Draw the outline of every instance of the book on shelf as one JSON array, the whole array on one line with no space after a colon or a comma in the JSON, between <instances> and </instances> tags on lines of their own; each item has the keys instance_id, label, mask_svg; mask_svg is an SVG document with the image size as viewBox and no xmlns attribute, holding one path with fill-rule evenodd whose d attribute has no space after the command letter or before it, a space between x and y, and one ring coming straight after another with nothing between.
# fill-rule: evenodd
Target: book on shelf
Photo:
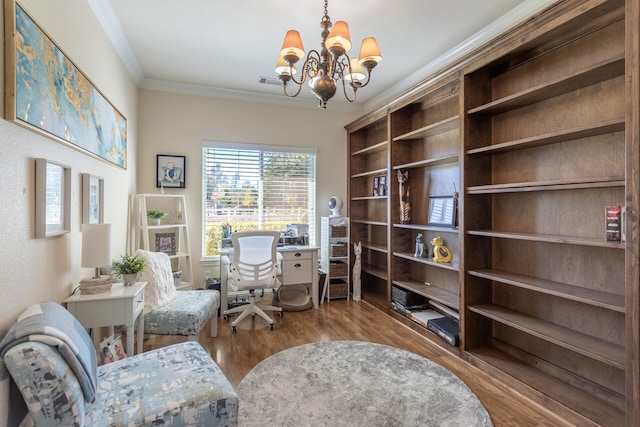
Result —
<instances>
[{"instance_id":1,"label":"book on shelf","mask_svg":"<svg viewBox=\"0 0 640 427\"><path fill-rule=\"evenodd\" d=\"M618 205L607 205L605 209L606 217L606 241L622 241L622 233L621 229L622 223L621 219L622 213L622 208Z\"/></svg>"}]
</instances>

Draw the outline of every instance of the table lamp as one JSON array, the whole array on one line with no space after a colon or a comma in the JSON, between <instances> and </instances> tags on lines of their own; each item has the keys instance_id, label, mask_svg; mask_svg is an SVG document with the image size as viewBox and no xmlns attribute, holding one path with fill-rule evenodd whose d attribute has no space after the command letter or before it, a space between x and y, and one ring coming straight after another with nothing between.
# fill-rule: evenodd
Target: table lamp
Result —
<instances>
[{"instance_id":1,"label":"table lamp","mask_svg":"<svg viewBox=\"0 0 640 427\"><path fill-rule=\"evenodd\" d=\"M111 224L82 224L82 250L81 267L88 268L95 268L95 272L94 277L86 279L80 281L81 294L94 294L110 291L112 281L110 276L100 276L100 267L111 265Z\"/></svg>"}]
</instances>

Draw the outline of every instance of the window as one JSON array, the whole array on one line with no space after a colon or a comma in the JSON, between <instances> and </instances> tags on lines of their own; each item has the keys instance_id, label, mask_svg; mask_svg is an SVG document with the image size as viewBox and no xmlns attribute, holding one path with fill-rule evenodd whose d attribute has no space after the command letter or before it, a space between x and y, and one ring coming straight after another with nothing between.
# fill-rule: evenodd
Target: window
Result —
<instances>
[{"instance_id":1,"label":"window","mask_svg":"<svg viewBox=\"0 0 640 427\"><path fill-rule=\"evenodd\" d=\"M205 257L219 255L224 230L230 229L234 231L261 230L274 230L285 231L288 224L309 224L309 244L315 244L315 222L316 150L312 149L227 143L203 142L203 253Z\"/></svg>"}]
</instances>

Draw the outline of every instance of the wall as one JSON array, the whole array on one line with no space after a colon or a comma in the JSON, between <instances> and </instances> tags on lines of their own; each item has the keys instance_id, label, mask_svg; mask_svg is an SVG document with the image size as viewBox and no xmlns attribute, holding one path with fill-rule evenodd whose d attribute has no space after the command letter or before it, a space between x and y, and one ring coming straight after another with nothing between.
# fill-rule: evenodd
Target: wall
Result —
<instances>
[{"instance_id":1,"label":"wall","mask_svg":"<svg viewBox=\"0 0 640 427\"><path fill-rule=\"evenodd\" d=\"M330 214L327 204L328 198L336 194L346 200L346 132L343 126L359 117L354 113L343 113L315 108L315 101L309 100L310 108L304 108L262 104L146 90L140 90L138 119L139 117L140 140L138 174L138 191L148 193L159 193L154 180L157 154L186 155L186 189L165 189L165 194L186 194L192 259L196 287L201 287L204 279L203 268L200 261L202 257L202 210L201 141L211 141L253 143L284 146L318 147L317 166L317 225L316 234L319 242L319 217ZM218 273L217 268L206 267L214 278Z\"/></svg>"},{"instance_id":2,"label":"wall","mask_svg":"<svg viewBox=\"0 0 640 427\"><path fill-rule=\"evenodd\" d=\"M127 206L129 193L135 193L137 115L137 89L85 0L61 0L53 2L33 0L21 0L22 5L58 45L121 112L128 120L128 169L124 170L51 139L39 135L0 118L0 157L3 163L0 184L0 337L4 336L13 321L25 308L40 301L49 300L60 302L69 295L81 278L90 276L93 270L80 268L81 240L81 173L91 173L105 179L105 222L112 223L112 251L114 258L126 249L127 235ZM42 239L34 239L34 160L37 156L68 165L72 167L71 232L61 237ZM6 381L0 384L0 426L5 425L6 403ZM4 69L4 49L0 55L0 69ZM4 88L4 76L1 72L0 83ZM3 15L0 23L4 35Z\"/></svg>"}]
</instances>

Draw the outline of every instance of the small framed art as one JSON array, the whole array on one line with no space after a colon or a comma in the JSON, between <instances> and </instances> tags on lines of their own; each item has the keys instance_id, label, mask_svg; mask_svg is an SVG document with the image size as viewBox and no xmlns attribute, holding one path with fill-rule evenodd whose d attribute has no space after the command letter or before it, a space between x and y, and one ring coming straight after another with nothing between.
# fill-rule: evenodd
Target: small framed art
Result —
<instances>
[{"instance_id":1,"label":"small framed art","mask_svg":"<svg viewBox=\"0 0 640 427\"><path fill-rule=\"evenodd\" d=\"M185 156L164 155L160 154L157 157L156 187L163 188L185 188L186 160Z\"/></svg>"},{"instance_id":2,"label":"small framed art","mask_svg":"<svg viewBox=\"0 0 640 427\"><path fill-rule=\"evenodd\" d=\"M42 238L55 236L70 232L70 203L71 193L70 189L71 175L71 167L39 158L35 162L35 238Z\"/></svg>"},{"instance_id":3,"label":"small framed art","mask_svg":"<svg viewBox=\"0 0 640 427\"><path fill-rule=\"evenodd\" d=\"M455 227L456 221L457 199L451 196L434 196L429 198L429 203L428 226Z\"/></svg>"},{"instance_id":4,"label":"small framed art","mask_svg":"<svg viewBox=\"0 0 640 427\"><path fill-rule=\"evenodd\" d=\"M102 224L104 220L104 181L102 178L86 173L82 173L82 223L89 224Z\"/></svg>"},{"instance_id":5,"label":"small framed art","mask_svg":"<svg viewBox=\"0 0 640 427\"><path fill-rule=\"evenodd\" d=\"M162 252L168 255L176 255L176 233L156 233L155 236L155 248L156 252Z\"/></svg>"}]
</instances>

